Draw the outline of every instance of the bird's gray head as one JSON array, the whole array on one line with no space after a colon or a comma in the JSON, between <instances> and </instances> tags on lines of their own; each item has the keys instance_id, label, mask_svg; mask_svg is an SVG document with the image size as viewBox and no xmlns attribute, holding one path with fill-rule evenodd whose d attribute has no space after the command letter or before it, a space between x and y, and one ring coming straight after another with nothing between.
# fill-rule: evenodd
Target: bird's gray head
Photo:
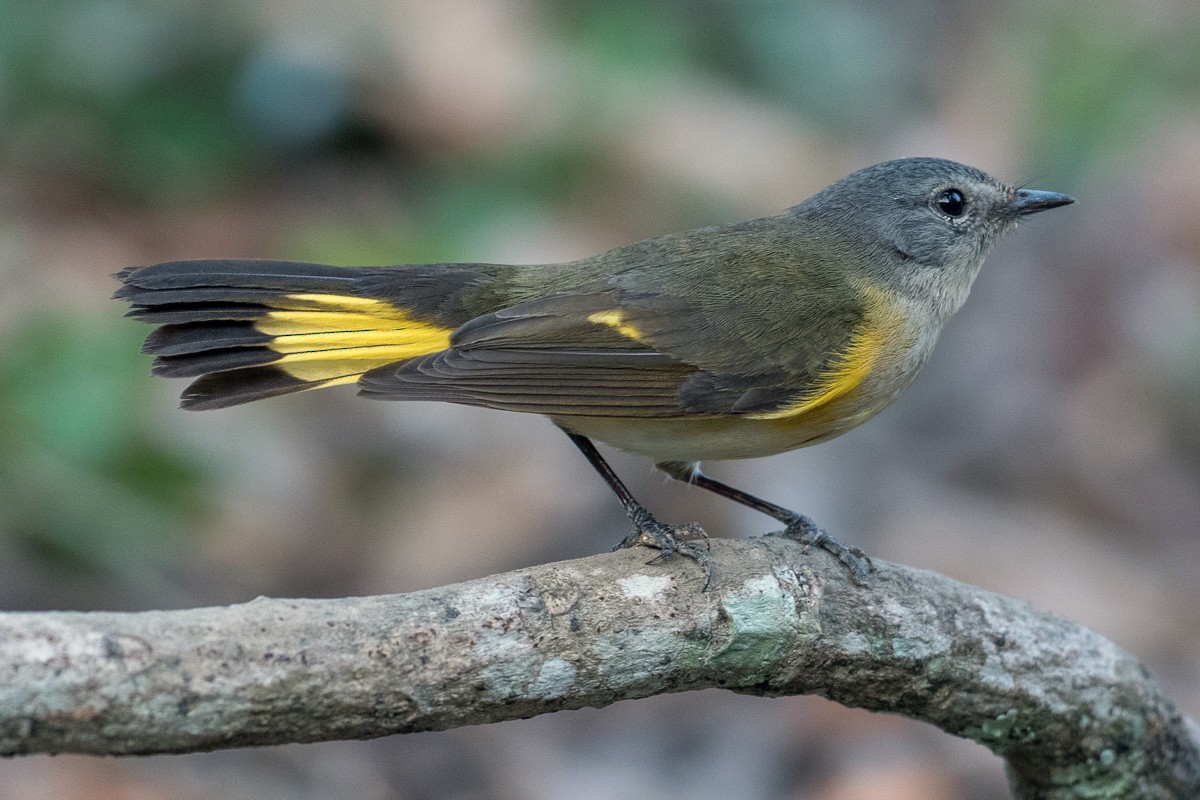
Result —
<instances>
[{"instance_id":1,"label":"bird's gray head","mask_svg":"<svg viewBox=\"0 0 1200 800\"><path fill-rule=\"evenodd\" d=\"M1010 186L971 166L938 158L909 158L880 163L849 175L794 209L843 241L843 245L856 251L858 265L870 277L894 288L938 296L932 298L941 312L953 313L962 302L991 244L1023 216L1074 202L1071 196Z\"/></svg>"}]
</instances>

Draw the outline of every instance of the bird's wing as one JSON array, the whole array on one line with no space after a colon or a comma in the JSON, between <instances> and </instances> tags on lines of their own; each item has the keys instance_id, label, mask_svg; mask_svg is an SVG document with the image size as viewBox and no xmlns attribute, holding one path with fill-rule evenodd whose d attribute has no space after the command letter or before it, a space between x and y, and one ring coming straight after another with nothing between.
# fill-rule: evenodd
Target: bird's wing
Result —
<instances>
[{"instance_id":1,"label":"bird's wing","mask_svg":"<svg viewBox=\"0 0 1200 800\"><path fill-rule=\"evenodd\" d=\"M824 291L797 305L764 286L738 292L685 292L691 300L675 294L622 288L618 277L475 317L455 331L446 350L368 371L358 382L363 394L383 399L436 400L558 416L671 417L736 413L770 415L791 408L822 387L824 375L839 368L839 360L851 345L859 312L852 297Z\"/></svg>"}]
</instances>

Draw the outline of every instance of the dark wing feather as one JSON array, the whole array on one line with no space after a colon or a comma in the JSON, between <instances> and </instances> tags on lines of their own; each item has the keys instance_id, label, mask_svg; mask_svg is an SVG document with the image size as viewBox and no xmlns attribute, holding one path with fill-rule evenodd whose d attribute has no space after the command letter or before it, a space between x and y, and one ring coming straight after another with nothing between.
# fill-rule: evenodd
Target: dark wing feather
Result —
<instances>
[{"instance_id":1,"label":"dark wing feather","mask_svg":"<svg viewBox=\"0 0 1200 800\"><path fill-rule=\"evenodd\" d=\"M601 295L555 295L482 316L462 326L452 337L450 349L367 372L358 383L363 394L380 399L433 400L560 416L571 415L635 417L678 416L681 412L678 395L680 385L695 368L623 335L604 324L588 320L589 315L611 308L612 298Z\"/></svg>"},{"instance_id":2,"label":"dark wing feather","mask_svg":"<svg viewBox=\"0 0 1200 800\"><path fill-rule=\"evenodd\" d=\"M557 415L620 416L678 416L678 386L689 368L663 355L647 353L635 358L625 353L604 361L591 354L522 350L520 360L512 358L514 351L469 350L452 349L394 366L376 369L359 380L363 393L397 392L405 399L427 399Z\"/></svg>"}]
</instances>

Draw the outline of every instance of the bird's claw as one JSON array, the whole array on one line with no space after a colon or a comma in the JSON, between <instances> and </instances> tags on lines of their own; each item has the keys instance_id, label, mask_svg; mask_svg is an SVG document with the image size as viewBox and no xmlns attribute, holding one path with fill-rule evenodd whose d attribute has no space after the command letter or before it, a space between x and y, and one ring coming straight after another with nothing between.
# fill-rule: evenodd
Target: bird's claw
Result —
<instances>
[{"instance_id":1,"label":"bird's claw","mask_svg":"<svg viewBox=\"0 0 1200 800\"><path fill-rule=\"evenodd\" d=\"M797 540L807 547L820 547L833 555L846 566L855 582L861 585L868 583L869 574L874 570L870 557L860 548L842 543L818 526L808 517L798 514L795 518L788 522L787 527L776 535Z\"/></svg>"},{"instance_id":2,"label":"bird's claw","mask_svg":"<svg viewBox=\"0 0 1200 800\"><path fill-rule=\"evenodd\" d=\"M671 556L678 554L691 560L704 567L706 572L705 591L711 586L713 569L707 533L695 522L674 526L661 523L647 512L632 519L636 529L611 549L624 549L639 545L655 548L662 551L645 563L655 564ZM702 547L697 543L702 541L706 544Z\"/></svg>"}]
</instances>

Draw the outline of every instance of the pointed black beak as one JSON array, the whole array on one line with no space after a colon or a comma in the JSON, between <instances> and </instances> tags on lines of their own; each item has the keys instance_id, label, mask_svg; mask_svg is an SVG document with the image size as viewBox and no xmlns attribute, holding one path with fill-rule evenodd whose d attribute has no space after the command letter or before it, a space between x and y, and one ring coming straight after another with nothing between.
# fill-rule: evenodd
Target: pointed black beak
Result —
<instances>
[{"instance_id":1,"label":"pointed black beak","mask_svg":"<svg viewBox=\"0 0 1200 800\"><path fill-rule=\"evenodd\" d=\"M1011 209L1013 214L1019 216L1027 215L1069 204L1076 202L1073 197L1063 194L1049 191L1026 189L1018 189L1015 194Z\"/></svg>"}]
</instances>

